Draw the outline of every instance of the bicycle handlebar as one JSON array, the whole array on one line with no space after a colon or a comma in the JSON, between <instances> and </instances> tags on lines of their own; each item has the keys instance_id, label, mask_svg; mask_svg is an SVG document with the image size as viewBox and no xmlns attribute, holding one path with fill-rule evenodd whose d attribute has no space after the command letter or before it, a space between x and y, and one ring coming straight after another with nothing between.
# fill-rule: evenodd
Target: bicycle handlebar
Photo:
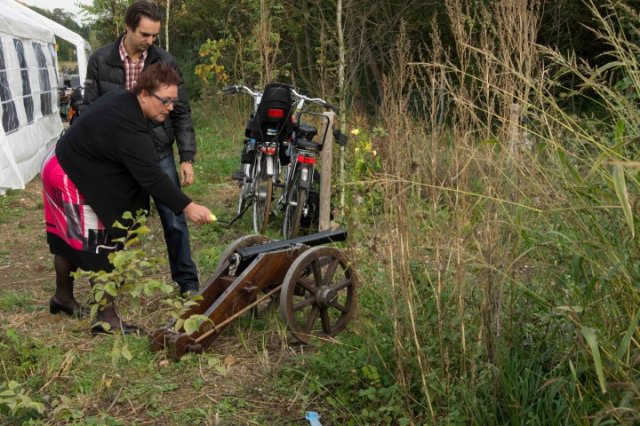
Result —
<instances>
[{"instance_id":1,"label":"bicycle handlebar","mask_svg":"<svg viewBox=\"0 0 640 426\"><path fill-rule=\"evenodd\" d=\"M249 94L253 97L255 98L261 95L261 92L254 91L247 87L248 86L238 85L233 85L229 86L225 86L221 89L224 94L228 94L239 93L244 92Z\"/></svg>"},{"instance_id":2,"label":"bicycle handlebar","mask_svg":"<svg viewBox=\"0 0 640 426\"><path fill-rule=\"evenodd\" d=\"M308 102L320 105L324 108L331 110L337 114L339 114L338 108L323 99L319 98L312 98L304 95L298 92L294 89L292 89L292 93L295 97L297 102L303 101L304 102ZM232 85L228 86L224 86L222 89L222 93L227 94L239 93L244 92L250 95L255 99L261 96L263 92L254 91L246 86L242 85Z\"/></svg>"},{"instance_id":3,"label":"bicycle handlebar","mask_svg":"<svg viewBox=\"0 0 640 426\"><path fill-rule=\"evenodd\" d=\"M292 89L292 92L296 98L297 96L298 100L300 100L313 103L318 104L327 109L329 109L335 112L335 113L339 113L339 109L334 106L323 99L319 98L314 98L308 97L299 93L294 89Z\"/></svg>"}]
</instances>

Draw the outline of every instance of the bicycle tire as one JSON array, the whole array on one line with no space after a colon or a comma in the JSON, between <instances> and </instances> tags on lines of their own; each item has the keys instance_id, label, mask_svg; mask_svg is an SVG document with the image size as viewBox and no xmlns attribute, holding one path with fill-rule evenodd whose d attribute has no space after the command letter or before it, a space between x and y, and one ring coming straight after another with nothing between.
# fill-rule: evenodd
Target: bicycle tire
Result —
<instances>
[{"instance_id":1,"label":"bicycle tire","mask_svg":"<svg viewBox=\"0 0 640 426\"><path fill-rule=\"evenodd\" d=\"M273 191L273 178L267 174L267 169L266 164L267 160L267 156L262 156L260 162L258 173L254 184L255 186L255 193L253 203L253 221L254 233L263 234L267 231L268 227L272 201Z\"/></svg>"},{"instance_id":2,"label":"bicycle tire","mask_svg":"<svg viewBox=\"0 0 640 426\"><path fill-rule=\"evenodd\" d=\"M294 238L300 234L302 214L306 203L307 189L302 187L299 182L299 174L296 174L293 187L292 186L287 198L282 231L284 239Z\"/></svg>"}]
</instances>

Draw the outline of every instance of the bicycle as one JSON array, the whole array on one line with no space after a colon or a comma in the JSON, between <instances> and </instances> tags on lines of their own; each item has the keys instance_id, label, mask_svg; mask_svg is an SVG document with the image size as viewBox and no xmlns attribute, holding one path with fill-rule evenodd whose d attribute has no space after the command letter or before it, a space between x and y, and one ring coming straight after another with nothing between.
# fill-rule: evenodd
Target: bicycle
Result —
<instances>
[{"instance_id":1,"label":"bicycle","mask_svg":"<svg viewBox=\"0 0 640 426\"><path fill-rule=\"evenodd\" d=\"M292 238L300 235L303 227L312 228L319 217L319 194L318 183L320 175L315 168L328 134L333 130L335 142L341 145L345 145L348 138L336 129L330 129L332 123L325 114L317 113L304 108L306 102L321 106L326 111L339 112L336 108L323 99L319 98L311 98L292 90L296 103L296 107L294 119L294 129L288 148L288 156L290 160L286 174L283 193L279 205L284 204L284 215L282 227L283 238ZM318 117L324 125L322 141L318 142L313 139L318 133L317 128L307 123L302 123L302 118L304 114Z\"/></svg>"},{"instance_id":2,"label":"bicycle","mask_svg":"<svg viewBox=\"0 0 640 426\"><path fill-rule=\"evenodd\" d=\"M264 234L268 228L270 217L284 209L284 218L282 230L284 238L290 238L299 234L303 220L311 222L318 213L319 193L312 188L319 178L315 165L329 130L330 122L326 116L304 108L306 103L320 105L326 110L337 112L336 108L321 98L312 98L301 94L289 85L280 83L271 83L266 85L263 92L255 91L243 85L225 86L222 93L248 93L253 99L253 110L247 122L241 158L242 169L233 174L240 187L237 212L231 224L245 213L249 206L253 206L253 228L255 233ZM325 124L323 142L317 142L313 140L317 133L317 128L300 122L303 114L321 117ZM274 187L282 187L283 191L273 210ZM347 138L334 128L334 135L337 143L344 145ZM282 166L287 166L283 182L279 179ZM310 201L310 193L315 194L315 203Z\"/></svg>"},{"instance_id":3,"label":"bicycle","mask_svg":"<svg viewBox=\"0 0 640 426\"><path fill-rule=\"evenodd\" d=\"M280 172L281 157L285 155L286 147L285 142L290 138L293 131L291 119L291 86L279 83L271 83L266 85L263 92L255 91L243 85L226 86L222 90L225 94L245 92L253 98L253 110L247 122L241 158L242 169L234 174L233 178L238 181L240 188L237 212L230 224L244 215L249 206L253 206L253 228L255 233L261 234L265 233L268 227L272 206L274 184L278 179Z\"/></svg>"}]
</instances>

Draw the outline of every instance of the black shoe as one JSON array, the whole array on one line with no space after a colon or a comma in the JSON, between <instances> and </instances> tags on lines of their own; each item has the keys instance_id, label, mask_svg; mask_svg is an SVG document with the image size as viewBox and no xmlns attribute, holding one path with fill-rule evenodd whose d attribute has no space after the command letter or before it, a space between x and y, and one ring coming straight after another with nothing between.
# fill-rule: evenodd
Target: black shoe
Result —
<instances>
[{"instance_id":1,"label":"black shoe","mask_svg":"<svg viewBox=\"0 0 640 426\"><path fill-rule=\"evenodd\" d=\"M50 313L53 314L64 313L69 316L73 317L80 318L86 317L90 315L90 309L82 306L75 308L64 305L57 302L52 298L49 305Z\"/></svg>"},{"instance_id":2,"label":"black shoe","mask_svg":"<svg viewBox=\"0 0 640 426\"><path fill-rule=\"evenodd\" d=\"M91 333L94 337L100 334L114 334L118 333L127 334L135 334L142 335L147 333L141 328L132 324L124 323L119 324L115 327L113 326L108 330L104 328L103 323L100 321L91 326Z\"/></svg>"},{"instance_id":3,"label":"black shoe","mask_svg":"<svg viewBox=\"0 0 640 426\"><path fill-rule=\"evenodd\" d=\"M199 290L199 284L196 282L190 282L183 285L184 284L179 284L180 290L180 295L183 297L187 297L191 295L195 295L198 294Z\"/></svg>"}]
</instances>

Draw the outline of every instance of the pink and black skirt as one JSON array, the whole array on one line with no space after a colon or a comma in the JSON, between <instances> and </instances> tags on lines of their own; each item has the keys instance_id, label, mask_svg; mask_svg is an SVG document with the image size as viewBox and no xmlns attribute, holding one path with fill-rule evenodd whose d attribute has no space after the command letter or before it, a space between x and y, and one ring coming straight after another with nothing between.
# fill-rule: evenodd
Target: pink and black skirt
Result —
<instances>
[{"instance_id":1,"label":"pink and black skirt","mask_svg":"<svg viewBox=\"0 0 640 426\"><path fill-rule=\"evenodd\" d=\"M118 249L119 245L110 241L110 235L99 218L60 165L55 154L55 149L52 149L45 159L41 172L41 177L43 185L43 199L47 240L52 254L59 255L67 259L82 269L91 271L112 270L112 266L108 260L108 254Z\"/></svg>"}]
</instances>

